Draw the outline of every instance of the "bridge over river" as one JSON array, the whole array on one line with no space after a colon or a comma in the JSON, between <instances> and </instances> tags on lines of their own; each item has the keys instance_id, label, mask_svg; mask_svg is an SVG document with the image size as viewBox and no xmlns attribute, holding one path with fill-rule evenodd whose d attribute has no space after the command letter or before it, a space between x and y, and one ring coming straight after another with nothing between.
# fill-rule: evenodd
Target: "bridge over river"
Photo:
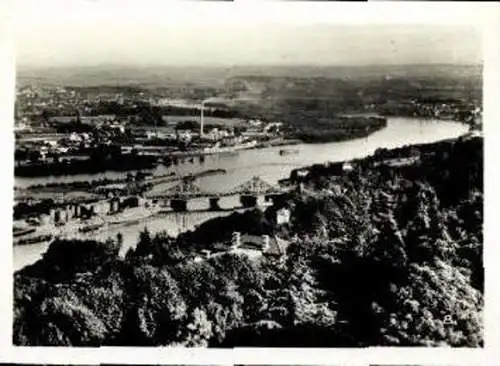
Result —
<instances>
[{"instance_id":1,"label":"bridge over river","mask_svg":"<svg viewBox=\"0 0 500 366\"><path fill-rule=\"evenodd\" d=\"M220 198L231 196L240 196L240 201L245 208L253 207L257 205L257 200L259 196L264 196L267 201L271 200L275 200L287 193L290 189L280 187L272 185L255 175L253 178L229 190L220 192L209 192L202 189L195 183L195 179L187 177L177 184L162 192L158 192L146 194L146 198L156 201L163 201L170 206L176 212L187 211L187 203L190 199L205 198L209 199L210 209L215 211L220 209L218 202Z\"/></svg>"}]
</instances>

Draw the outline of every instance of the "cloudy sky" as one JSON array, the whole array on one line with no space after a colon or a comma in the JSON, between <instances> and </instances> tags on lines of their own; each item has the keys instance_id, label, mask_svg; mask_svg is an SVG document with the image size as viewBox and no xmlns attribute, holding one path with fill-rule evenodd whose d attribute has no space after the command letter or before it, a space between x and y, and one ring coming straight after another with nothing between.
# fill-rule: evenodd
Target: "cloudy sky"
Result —
<instances>
[{"instance_id":1,"label":"cloudy sky","mask_svg":"<svg viewBox=\"0 0 500 366\"><path fill-rule=\"evenodd\" d=\"M105 0L19 0L17 9L12 18L18 64L22 66L58 66L112 64L201 65L296 64L355 65L375 64L478 63L482 60L480 31L473 24L457 25L450 21L454 13L440 14L427 11L425 16L415 17L418 11L403 10L390 16L391 23L403 23L405 16L412 25L388 24L383 15L377 17L377 24L365 25L377 12L365 11L361 16L351 17L346 12L342 14L306 4L267 4L259 9L227 3L205 3L144 0L140 2ZM469 19L474 19L474 13L464 10L462 16L467 14Z\"/></svg>"}]
</instances>

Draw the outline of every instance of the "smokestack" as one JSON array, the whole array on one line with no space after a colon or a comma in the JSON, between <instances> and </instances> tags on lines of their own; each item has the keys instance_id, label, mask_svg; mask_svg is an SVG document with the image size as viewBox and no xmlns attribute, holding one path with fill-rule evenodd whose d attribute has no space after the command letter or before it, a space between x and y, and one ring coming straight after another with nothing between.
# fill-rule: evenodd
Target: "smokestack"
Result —
<instances>
[{"instance_id":1,"label":"smokestack","mask_svg":"<svg viewBox=\"0 0 500 366\"><path fill-rule=\"evenodd\" d=\"M238 248L241 244L241 233L239 232L234 232L232 233L231 248L234 249Z\"/></svg>"},{"instance_id":2,"label":"smokestack","mask_svg":"<svg viewBox=\"0 0 500 366\"><path fill-rule=\"evenodd\" d=\"M200 130L200 137L203 137L204 120L204 101L202 101L201 106L201 113Z\"/></svg>"},{"instance_id":3,"label":"smokestack","mask_svg":"<svg viewBox=\"0 0 500 366\"><path fill-rule=\"evenodd\" d=\"M262 251L264 252L268 250L269 248L270 243L270 239L269 235L262 235Z\"/></svg>"}]
</instances>

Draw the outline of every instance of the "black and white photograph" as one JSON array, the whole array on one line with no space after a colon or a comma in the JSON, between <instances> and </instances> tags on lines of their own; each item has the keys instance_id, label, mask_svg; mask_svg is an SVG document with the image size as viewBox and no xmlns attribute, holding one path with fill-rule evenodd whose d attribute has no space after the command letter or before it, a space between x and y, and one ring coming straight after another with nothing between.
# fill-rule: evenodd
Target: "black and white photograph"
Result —
<instances>
[{"instance_id":1,"label":"black and white photograph","mask_svg":"<svg viewBox=\"0 0 500 366\"><path fill-rule=\"evenodd\" d=\"M146 7L77 0L55 12L48 1L25 7L15 23L16 72L13 149L14 173L13 201L12 254L13 305L12 346L99 347L103 346L232 348L237 347L437 347L484 348L483 185L483 53L481 28L469 24L379 23L339 24L310 21L293 24L265 21L252 24L232 17L212 19L194 12L190 21L173 21L160 1Z\"/></svg>"}]
</instances>

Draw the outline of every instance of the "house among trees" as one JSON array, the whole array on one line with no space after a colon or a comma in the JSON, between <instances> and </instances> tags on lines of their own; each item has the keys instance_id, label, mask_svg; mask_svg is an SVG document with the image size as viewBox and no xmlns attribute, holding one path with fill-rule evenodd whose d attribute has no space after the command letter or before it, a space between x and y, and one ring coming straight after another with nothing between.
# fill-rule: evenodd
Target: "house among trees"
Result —
<instances>
[{"instance_id":1,"label":"house among trees","mask_svg":"<svg viewBox=\"0 0 500 366\"><path fill-rule=\"evenodd\" d=\"M282 209L277 210L276 215L276 224L278 225L287 224L290 222L290 218L291 214L289 209L285 208L280 208Z\"/></svg>"},{"instance_id":2,"label":"house among trees","mask_svg":"<svg viewBox=\"0 0 500 366\"><path fill-rule=\"evenodd\" d=\"M261 255L281 257L285 255L289 242L274 235L265 235L257 236L259 235L242 234L239 232L233 232L230 250L234 252L241 252L253 257Z\"/></svg>"},{"instance_id":3,"label":"house among trees","mask_svg":"<svg viewBox=\"0 0 500 366\"><path fill-rule=\"evenodd\" d=\"M343 172L351 172L353 169L354 171L354 167L353 163L349 162L345 162L342 164L342 168Z\"/></svg>"},{"instance_id":4,"label":"house among trees","mask_svg":"<svg viewBox=\"0 0 500 366\"><path fill-rule=\"evenodd\" d=\"M296 175L297 179L304 179L309 175L310 171L307 169L300 169L296 170Z\"/></svg>"}]
</instances>

